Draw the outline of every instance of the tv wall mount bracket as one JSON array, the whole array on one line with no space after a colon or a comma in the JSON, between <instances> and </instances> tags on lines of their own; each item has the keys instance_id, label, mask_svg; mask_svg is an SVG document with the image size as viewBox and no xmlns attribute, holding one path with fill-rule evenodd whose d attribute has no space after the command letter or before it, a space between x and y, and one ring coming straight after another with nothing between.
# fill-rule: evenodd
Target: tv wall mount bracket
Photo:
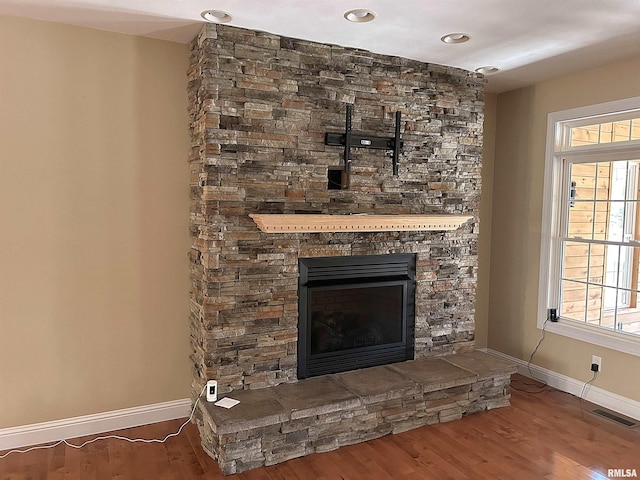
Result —
<instances>
[{"instance_id":1,"label":"tv wall mount bracket","mask_svg":"<svg viewBox=\"0 0 640 480\"><path fill-rule=\"evenodd\" d=\"M396 110L395 117L395 133L394 137L382 137L352 133L352 126L353 104L347 104L346 109L345 133L339 133L325 132L325 145L336 146L344 146L344 169L346 173L350 173L351 161L351 148L367 148L389 150L393 150L392 163L393 175L398 176L399 156L400 152L403 146L403 142L400 137L401 112Z\"/></svg>"}]
</instances>

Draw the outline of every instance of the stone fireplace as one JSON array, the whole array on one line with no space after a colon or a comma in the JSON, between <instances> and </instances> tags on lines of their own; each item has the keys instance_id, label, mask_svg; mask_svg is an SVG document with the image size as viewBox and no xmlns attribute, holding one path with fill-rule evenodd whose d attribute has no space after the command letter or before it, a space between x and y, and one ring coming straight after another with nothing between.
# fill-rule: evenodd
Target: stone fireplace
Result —
<instances>
[{"instance_id":1,"label":"stone fireplace","mask_svg":"<svg viewBox=\"0 0 640 480\"><path fill-rule=\"evenodd\" d=\"M241 396L243 392L255 391L267 398L273 388L290 389L298 382L299 261L306 259L397 254L415 256L414 324L410 335L413 358L426 359L473 351L483 112L484 80L476 73L332 45L326 45L209 23L192 43L189 88L192 146L190 155L192 207L191 216L191 330L194 397L208 379L217 379L221 395ZM252 214L385 215L466 215L472 218L456 230L293 233L264 233L251 218ZM383 137L393 135L395 111L402 112L401 134L403 143L397 176L393 175L390 151L353 148L349 175L342 171L344 148L324 144L325 133L345 131L345 105L353 104L353 130ZM205 425L216 423L209 419L200 420L204 446L214 457L221 441ZM225 474L265 463L264 455L240 468L235 460L219 459ZM287 416L286 410L258 420L259 428L266 428L265 418L278 421ZM406 393L409 380L398 381ZM458 379L446 388L460 388ZM302 454L319 449L305 446ZM345 188L335 188L337 178ZM329 381L320 376L315 383Z\"/></svg>"}]
</instances>

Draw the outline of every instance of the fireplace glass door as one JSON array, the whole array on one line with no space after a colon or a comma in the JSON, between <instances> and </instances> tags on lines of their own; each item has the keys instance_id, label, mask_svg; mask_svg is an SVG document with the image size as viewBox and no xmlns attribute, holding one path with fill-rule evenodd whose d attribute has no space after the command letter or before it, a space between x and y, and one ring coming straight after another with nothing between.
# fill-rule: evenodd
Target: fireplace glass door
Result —
<instances>
[{"instance_id":1,"label":"fireplace glass door","mask_svg":"<svg viewBox=\"0 0 640 480\"><path fill-rule=\"evenodd\" d=\"M301 270L299 312L298 375L301 378L402 361L413 358L415 275L415 255L395 255L317 258L300 260Z\"/></svg>"},{"instance_id":2,"label":"fireplace glass door","mask_svg":"<svg viewBox=\"0 0 640 480\"><path fill-rule=\"evenodd\" d=\"M394 283L375 283L344 286L314 287L310 289L310 335L311 355L315 355L354 349L396 344L401 343L405 335L403 323L403 311L405 287Z\"/></svg>"}]
</instances>

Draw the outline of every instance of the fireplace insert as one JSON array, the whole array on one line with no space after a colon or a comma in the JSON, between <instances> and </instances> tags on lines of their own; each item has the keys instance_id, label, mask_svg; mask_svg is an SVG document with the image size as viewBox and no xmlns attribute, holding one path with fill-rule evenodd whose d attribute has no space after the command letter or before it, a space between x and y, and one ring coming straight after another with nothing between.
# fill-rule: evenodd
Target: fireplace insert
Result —
<instances>
[{"instance_id":1,"label":"fireplace insert","mask_svg":"<svg viewBox=\"0 0 640 480\"><path fill-rule=\"evenodd\" d=\"M413 359L414 352L415 296L415 254L390 254L384 255L307 258L299 258L298 379Z\"/></svg>"}]
</instances>

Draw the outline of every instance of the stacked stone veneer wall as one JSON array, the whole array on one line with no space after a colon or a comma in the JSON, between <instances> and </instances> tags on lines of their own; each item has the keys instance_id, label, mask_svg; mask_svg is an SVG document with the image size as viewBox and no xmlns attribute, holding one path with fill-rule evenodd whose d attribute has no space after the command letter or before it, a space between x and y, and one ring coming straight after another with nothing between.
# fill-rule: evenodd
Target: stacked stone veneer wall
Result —
<instances>
[{"instance_id":1,"label":"stacked stone veneer wall","mask_svg":"<svg viewBox=\"0 0 640 480\"><path fill-rule=\"evenodd\" d=\"M190 158L192 175L191 250L192 279L191 318L195 393L209 377L218 379L222 393L235 389L254 389L296 381L298 257L403 253L417 253L416 316L416 357L434 356L468 350L473 348L482 133L484 80L471 72L337 46L326 45L219 25L207 25L192 44L189 83L192 147ZM262 234L248 215L253 213L384 214L469 214L475 218L453 232L421 232ZM395 111L401 110L404 147L398 176L393 177L389 151L354 149L349 189L328 190L327 169L342 166L343 148L324 145L325 131L344 132L346 105L354 104L353 130L380 136L393 136Z\"/></svg>"}]
</instances>

